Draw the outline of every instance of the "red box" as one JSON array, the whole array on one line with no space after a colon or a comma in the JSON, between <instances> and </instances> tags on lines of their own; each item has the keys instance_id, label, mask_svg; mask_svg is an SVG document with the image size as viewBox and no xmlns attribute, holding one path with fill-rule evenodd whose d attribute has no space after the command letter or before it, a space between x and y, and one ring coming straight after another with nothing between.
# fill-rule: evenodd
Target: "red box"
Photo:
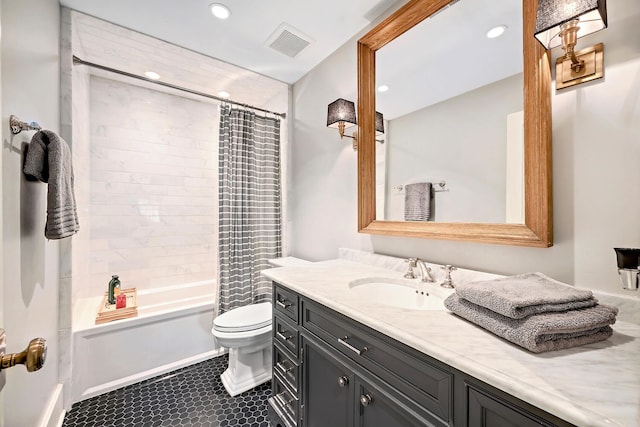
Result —
<instances>
[{"instance_id":1,"label":"red box","mask_svg":"<svg viewBox=\"0 0 640 427\"><path fill-rule=\"evenodd\" d=\"M127 307L126 306L126 296L124 293L120 293L122 294L117 295L116 300L116 309L123 308Z\"/></svg>"}]
</instances>

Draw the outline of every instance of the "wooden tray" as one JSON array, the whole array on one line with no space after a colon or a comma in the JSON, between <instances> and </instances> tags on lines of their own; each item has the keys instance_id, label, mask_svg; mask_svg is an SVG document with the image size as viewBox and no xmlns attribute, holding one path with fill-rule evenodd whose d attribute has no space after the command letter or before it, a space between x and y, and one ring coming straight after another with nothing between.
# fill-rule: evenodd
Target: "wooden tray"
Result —
<instances>
[{"instance_id":1,"label":"wooden tray","mask_svg":"<svg viewBox=\"0 0 640 427\"><path fill-rule=\"evenodd\" d=\"M126 307L117 309L115 304L107 304L107 293L105 293L96 316L95 324L100 324L116 320L134 317L138 316L137 307L137 293L136 288L122 289L121 292L126 295Z\"/></svg>"}]
</instances>

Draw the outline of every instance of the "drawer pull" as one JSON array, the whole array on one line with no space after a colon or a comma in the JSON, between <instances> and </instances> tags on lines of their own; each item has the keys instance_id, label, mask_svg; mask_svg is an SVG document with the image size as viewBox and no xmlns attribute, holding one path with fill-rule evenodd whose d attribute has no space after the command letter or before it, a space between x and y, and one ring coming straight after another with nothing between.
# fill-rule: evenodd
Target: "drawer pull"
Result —
<instances>
[{"instance_id":1,"label":"drawer pull","mask_svg":"<svg viewBox=\"0 0 640 427\"><path fill-rule=\"evenodd\" d=\"M342 376L338 378L338 383L340 387L344 387L348 385L349 383L349 378L345 376Z\"/></svg>"},{"instance_id":2,"label":"drawer pull","mask_svg":"<svg viewBox=\"0 0 640 427\"><path fill-rule=\"evenodd\" d=\"M276 300L276 304L280 307L284 309L286 309L291 306L293 304L285 300L284 302L280 300Z\"/></svg>"},{"instance_id":3,"label":"drawer pull","mask_svg":"<svg viewBox=\"0 0 640 427\"><path fill-rule=\"evenodd\" d=\"M372 401L372 399L371 395L367 394L363 394L360 398L360 402L363 407L366 407L370 405Z\"/></svg>"},{"instance_id":4,"label":"drawer pull","mask_svg":"<svg viewBox=\"0 0 640 427\"><path fill-rule=\"evenodd\" d=\"M287 341L291 339L293 337L291 336L287 336L283 334L284 333L279 331L277 332L276 333L277 337L284 341ZM286 332L285 330L284 332Z\"/></svg>"},{"instance_id":5,"label":"drawer pull","mask_svg":"<svg viewBox=\"0 0 640 427\"><path fill-rule=\"evenodd\" d=\"M360 355L368 350L368 347L363 347L362 350L358 349L347 342L349 338L348 336L344 336L343 338L338 338L337 340L338 342L357 354Z\"/></svg>"},{"instance_id":6,"label":"drawer pull","mask_svg":"<svg viewBox=\"0 0 640 427\"><path fill-rule=\"evenodd\" d=\"M290 368L285 367L285 366L282 362L278 362L277 364L276 362L276 366L284 375L292 370L293 370L294 366L288 367Z\"/></svg>"},{"instance_id":7,"label":"drawer pull","mask_svg":"<svg viewBox=\"0 0 640 427\"><path fill-rule=\"evenodd\" d=\"M286 396L289 394L285 391L284 391L280 393L275 396L285 405L290 406L294 399L295 398L291 397L287 399Z\"/></svg>"}]
</instances>

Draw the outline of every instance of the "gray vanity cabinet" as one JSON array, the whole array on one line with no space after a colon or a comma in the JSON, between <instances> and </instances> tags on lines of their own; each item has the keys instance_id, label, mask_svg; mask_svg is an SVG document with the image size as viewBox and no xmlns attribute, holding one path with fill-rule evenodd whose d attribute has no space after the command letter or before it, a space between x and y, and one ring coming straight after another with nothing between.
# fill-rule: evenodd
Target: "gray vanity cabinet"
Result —
<instances>
[{"instance_id":1,"label":"gray vanity cabinet","mask_svg":"<svg viewBox=\"0 0 640 427\"><path fill-rule=\"evenodd\" d=\"M302 405L303 411L302 418L304 426L311 427L344 426L377 427L415 427L432 425L429 421L421 417L404 404L403 396L397 391L390 393L389 384L382 384L366 377L366 373L357 372L347 359L337 354L325 344L302 331L302 347L303 351L302 368L302 380L304 384Z\"/></svg>"},{"instance_id":2,"label":"gray vanity cabinet","mask_svg":"<svg viewBox=\"0 0 640 427\"><path fill-rule=\"evenodd\" d=\"M272 396L269 400L269 414L273 427L412 427L416 426L441 427L568 427L572 425L506 393L474 378L312 300L274 283L273 364Z\"/></svg>"}]
</instances>

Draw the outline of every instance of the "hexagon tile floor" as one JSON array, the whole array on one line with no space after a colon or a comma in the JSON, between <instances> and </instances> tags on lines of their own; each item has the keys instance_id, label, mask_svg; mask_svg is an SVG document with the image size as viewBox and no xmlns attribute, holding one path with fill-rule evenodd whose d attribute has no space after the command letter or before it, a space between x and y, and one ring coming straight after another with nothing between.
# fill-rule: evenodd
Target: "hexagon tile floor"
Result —
<instances>
[{"instance_id":1,"label":"hexagon tile floor","mask_svg":"<svg viewBox=\"0 0 640 427\"><path fill-rule=\"evenodd\" d=\"M144 427L167 426L202 427L270 427L267 415L267 400L271 392L271 384L268 382L235 397L230 397L224 388L219 377L228 365L228 356L225 355L187 367L74 404L72 408L65 416L63 427Z\"/></svg>"}]
</instances>

